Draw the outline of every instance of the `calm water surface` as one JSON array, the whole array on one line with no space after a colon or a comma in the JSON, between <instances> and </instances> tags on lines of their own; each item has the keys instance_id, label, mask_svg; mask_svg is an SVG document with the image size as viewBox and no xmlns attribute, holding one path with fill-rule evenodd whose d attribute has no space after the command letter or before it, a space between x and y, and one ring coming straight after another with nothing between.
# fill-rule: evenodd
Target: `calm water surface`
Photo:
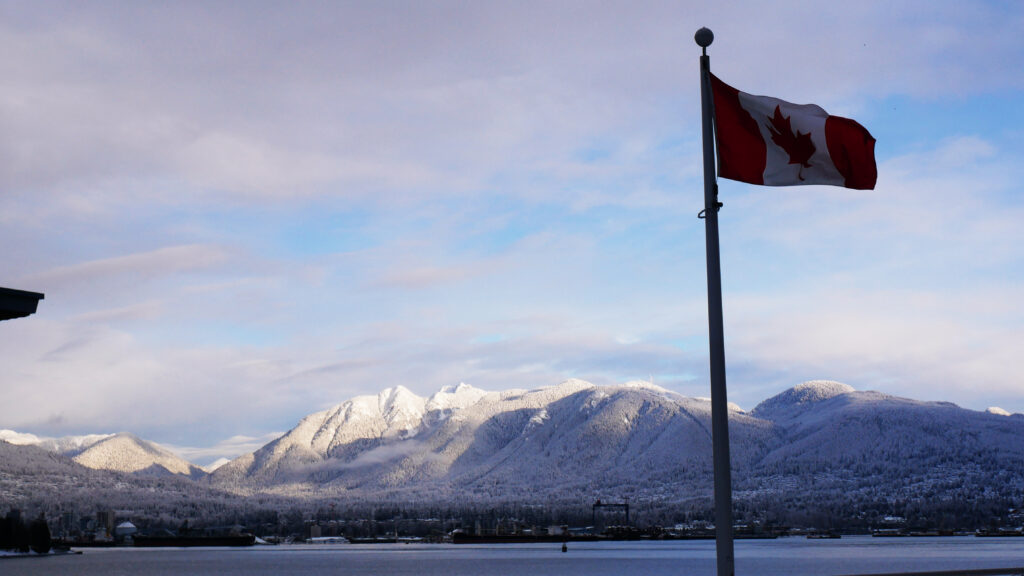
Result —
<instances>
[{"instance_id":1,"label":"calm water surface","mask_svg":"<svg viewBox=\"0 0 1024 576\"><path fill-rule=\"evenodd\" d=\"M678 541L674 542L628 542L570 543L568 553L561 553L559 544L447 545L410 544L309 546L305 545L256 547L243 549L86 549L82 555L40 558L0 560L0 575L71 574L85 576L279 575L288 576L329 574L397 576L464 576L497 575L557 576L648 575L715 575L714 541ZM838 540L812 540L794 537L768 541L736 541L735 546L737 574L765 576L835 575L864 573L1014 567L1024 566L1024 538L978 538L972 537L898 538L845 537Z\"/></svg>"}]
</instances>

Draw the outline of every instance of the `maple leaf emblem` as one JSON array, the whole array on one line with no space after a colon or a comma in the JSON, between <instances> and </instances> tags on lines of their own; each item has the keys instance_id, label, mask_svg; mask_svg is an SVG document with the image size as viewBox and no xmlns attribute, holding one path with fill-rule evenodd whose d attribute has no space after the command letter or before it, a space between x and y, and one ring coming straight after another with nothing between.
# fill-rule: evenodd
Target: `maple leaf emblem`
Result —
<instances>
[{"instance_id":1,"label":"maple leaf emblem","mask_svg":"<svg viewBox=\"0 0 1024 576\"><path fill-rule=\"evenodd\" d=\"M798 178L803 181L802 171L803 167L812 167L808 160L815 153L816 149L810 137L810 132L804 134L798 131L794 134L791 127L790 117L784 117L781 112L780 107L776 106L774 116L768 117L770 121L767 125L773 142L789 154L789 164L800 164Z\"/></svg>"}]
</instances>

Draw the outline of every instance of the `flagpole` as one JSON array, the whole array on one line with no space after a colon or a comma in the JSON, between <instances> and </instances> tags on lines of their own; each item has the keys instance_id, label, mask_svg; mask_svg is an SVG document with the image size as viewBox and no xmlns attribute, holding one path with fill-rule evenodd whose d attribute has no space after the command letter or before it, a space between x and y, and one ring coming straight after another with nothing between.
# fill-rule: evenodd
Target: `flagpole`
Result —
<instances>
[{"instance_id":1,"label":"flagpole","mask_svg":"<svg viewBox=\"0 0 1024 576\"><path fill-rule=\"evenodd\" d=\"M713 42L714 36L711 30L703 27L695 33L695 41L703 49L700 57L705 207L701 215L705 219L706 233L711 393L716 540L717 576L734 576L732 497L728 427L728 407L726 389L724 342L718 219L718 211L721 206L717 199L716 165L714 149L713 104L710 74L710 61L705 49Z\"/></svg>"}]
</instances>

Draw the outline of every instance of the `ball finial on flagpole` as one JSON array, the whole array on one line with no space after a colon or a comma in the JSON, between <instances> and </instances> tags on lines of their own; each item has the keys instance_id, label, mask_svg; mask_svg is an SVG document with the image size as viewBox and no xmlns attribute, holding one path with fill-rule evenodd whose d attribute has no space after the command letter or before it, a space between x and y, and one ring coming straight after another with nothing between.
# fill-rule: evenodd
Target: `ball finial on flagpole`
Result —
<instances>
[{"instance_id":1,"label":"ball finial on flagpole","mask_svg":"<svg viewBox=\"0 0 1024 576\"><path fill-rule=\"evenodd\" d=\"M705 27L701 27L695 34L694 38L697 44L703 48L706 48L711 45L714 39L714 35L712 31Z\"/></svg>"}]
</instances>

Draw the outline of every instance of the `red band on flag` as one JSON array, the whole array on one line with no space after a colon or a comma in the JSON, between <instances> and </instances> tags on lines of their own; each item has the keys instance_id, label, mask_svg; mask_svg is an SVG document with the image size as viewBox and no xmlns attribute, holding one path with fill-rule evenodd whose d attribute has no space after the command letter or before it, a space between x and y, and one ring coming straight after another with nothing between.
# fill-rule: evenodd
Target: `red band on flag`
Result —
<instances>
[{"instance_id":1,"label":"red band on flag","mask_svg":"<svg viewBox=\"0 0 1024 576\"><path fill-rule=\"evenodd\" d=\"M716 138L720 177L756 184L763 184L764 173L766 165L766 145L756 122L741 105L739 99L739 91L724 83L712 74L711 78L716 121Z\"/></svg>"},{"instance_id":2,"label":"red band on flag","mask_svg":"<svg viewBox=\"0 0 1024 576\"><path fill-rule=\"evenodd\" d=\"M825 128L826 140L829 154L836 168L845 180L844 187L856 189L874 189L877 178L877 169L874 158L875 140L867 130L854 120L836 116L830 116L826 119Z\"/></svg>"}]
</instances>

